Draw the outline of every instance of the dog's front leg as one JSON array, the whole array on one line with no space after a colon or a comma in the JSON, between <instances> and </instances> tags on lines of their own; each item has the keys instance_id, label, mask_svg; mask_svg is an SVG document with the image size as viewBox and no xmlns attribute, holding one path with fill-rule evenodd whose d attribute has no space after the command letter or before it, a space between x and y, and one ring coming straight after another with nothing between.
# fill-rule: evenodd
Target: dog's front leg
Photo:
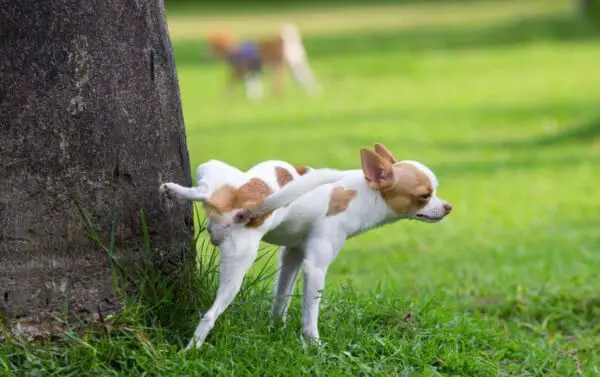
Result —
<instances>
[{"instance_id":1,"label":"dog's front leg","mask_svg":"<svg viewBox=\"0 0 600 377\"><path fill-rule=\"evenodd\" d=\"M232 234L221 244L220 281L216 298L212 306L205 314L198 325L192 338L186 348L200 347L213 327L217 319L231 303L239 291L244 277L256 258L259 246L260 235L246 232Z\"/></svg>"},{"instance_id":2,"label":"dog's front leg","mask_svg":"<svg viewBox=\"0 0 600 377\"><path fill-rule=\"evenodd\" d=\"M272 84L273 92L278 95L282 95L284 91L285 78L285 73L286 73L284 65L278 65L272 68Z\"/></svg>"},{"instance_id":3,"label":"dog's front leg","mask_svg":"<svg viewBox=\"0 0 600 377\"><path fill-rule=\"evenodd\" d=\"M320 299L323 291L328 267L341 248L343 241L337 242L328 237L309 240L305 253L305 258L302 265L304 272L303 301L302 312L303 334L304 338L309 342L313 344L319 344L318 320Z\"/></svg>"},{"instance_id":4,"label":"dog's front leg","mask_svg":"<svg viewBox=\"0 0 600 377\"><path fill-rule=\"evenodd\" d=\"M231 74L228 81L226 88L226 92L225 93L227 98L231 98L233 95L235 88L242 80L244 76L244 72L237 69L234 69Z\"/></svg>"},{"instance_id":5,"label":"dog's front leg","mask_svg":"<svg viewBox=\"0 0 600 377\"><path fill-rule=\"evenodd\" d=\"M258 100L262 99L263 95L263 86L261 78L258 74L247 74L245 78L245 82L246 92L247 98L251 100Z\"/></svg>"}]
</instances>

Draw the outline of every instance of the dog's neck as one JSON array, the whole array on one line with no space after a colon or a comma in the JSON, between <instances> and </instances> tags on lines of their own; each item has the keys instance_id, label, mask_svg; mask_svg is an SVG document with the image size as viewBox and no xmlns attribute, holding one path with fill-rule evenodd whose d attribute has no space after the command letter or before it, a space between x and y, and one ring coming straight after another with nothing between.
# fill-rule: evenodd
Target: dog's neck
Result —
<instances>
[{"instance_id":1,"label":"dog's neck","mask_svg":"<svg viewBox=\"0 0 600 377\"><path fill-rule=\"evenodd\" d=\"M349 238L355 236L371 229L376 228L403 218L392 211L383 198L380 192L368 186L361 170L353 171L347 179L343 179L340 183L344 188L357 190L358 194L343 216L344 228Z\"/></svg>"}]
</instances>

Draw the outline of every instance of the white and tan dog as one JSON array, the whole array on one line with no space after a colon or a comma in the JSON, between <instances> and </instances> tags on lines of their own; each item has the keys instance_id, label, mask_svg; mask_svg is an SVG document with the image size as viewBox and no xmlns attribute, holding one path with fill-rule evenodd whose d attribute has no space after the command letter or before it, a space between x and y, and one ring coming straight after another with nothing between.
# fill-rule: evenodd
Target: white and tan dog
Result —
<instances>
[{"instance_id":1,"label":"white and tan dog","mask_svg":"<svg viewBox=\"0 0 600 377\"><path fill-rule=\"evenodd\" d=\"M163 183L160 187L160 191L170 197L202 202L207 219L207 228L212 244L220 247L220 282L216 298L213 304L203 317L188 348L202 343L214 325L215 321L230 304L239 291L244 276L256 258L261 240L265 233L277 225L273 222L278 219L269 213L244 219L244 224L234 218L251 209L257 208L267 197L287 184L303 175L311 177L287 193L291 196L296 197L321 185L343 177L344 172L328 169L312 169L306 166L294 166L286 162L273 160L260 163L245 172L218 160L211 160L198 166L196 173L197 187L185 187L175 183Z\"/></svg>"},{"instance_id":2,"label":"white and tan dog","mask_svg":"<svg viewBox=\"0 0 600 377\"><path fill-rule=\"evenodd\" d=\"M361 150L362 170L341 171L326 169L313 171L297 179L268 197L262 204L238 205L239 209L230 209L226 219L221 219L220 224L222 257L227 259L221 263L221 284L214 304L201 320L188 347L200 346L214 325L215 320L232 301L240 286L245 274L255 258L260 240L283 246L281 250L281 268L276 286L272 314L275 319L284 320L298 274L302 268L304 275L303 310L303 335L310 341L318 341L319 337L317 326L320 296L328 267L340 250L347 239L370 229L401 219L415 219L428 222L436 222L444 218L452 210L450 205L436 196L438 183L434 174L426 166L414 161L397 161L381 144L375 144L375 153L365 149ZM192 200L199 200L188 196Z\"/></svg>"},{"instance_id":3,"label":"white and tan dog","mask_svg":"<svg viewBox=\"0 0 600 377\"><path fill-rule=\"evenodd\" d=\"M307 166L295 166L283 161L273 160L262 162L244 172L230 165L218 160L211 160L198 166L196 173L196 179L197 187L185 187L175 183L163 183L160 187L160 191L169 197L202 202L207 219L207 230L213 245L220 246L226 236L231 234L230 227L235 224L239 224L242 220L235 220L233 216L250 213L239 211L243 209L249 210L258 208L272 194L288 183L309 172L312 179L304 180L291 191L286 196L296 197L321 185L343 177L344 172L331 169L313 169ZM261 216L254 215L252 221L245 221L240 230L234 235L238 238L244 238L243 233L255 233L256 229L269 229L273 227L273 219L269 213ZM240 240L234 243L239 244L244 241Z\"/></svg>"}]
</instances>

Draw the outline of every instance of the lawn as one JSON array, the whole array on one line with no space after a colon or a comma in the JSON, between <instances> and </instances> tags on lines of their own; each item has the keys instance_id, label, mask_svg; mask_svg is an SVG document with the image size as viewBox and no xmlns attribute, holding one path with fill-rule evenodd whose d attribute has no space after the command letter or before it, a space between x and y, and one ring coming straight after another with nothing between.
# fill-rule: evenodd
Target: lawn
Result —
<instances>
[{"instance_id":1,"label":"lawn","mask_svg":"<svg viewBox=\"0 0 600 377\"><path fill-rule=\"evenodd\" d=\"M16 341L0 359L0 372L18 366L24 375L70 375L115 375L182 376L211 375L244 376L340 375L459 376L589 376L600 375L600 199L597 188L600 178L600 28L574 17L570 1L507 1L487 3L467 2L336 8L290 9L230 14L222 10L194 15L176 10L168 15L176 56L192 167L213 157L245 169L264 159L279 159L316 167L359 168L359 149L381 141L400 158L423 161L437 173L440 183L438 195L452 203L455 211L439 225L399 222L349 240L330 270L321 307L320 331L325 344L318 348L304 345L300 338L300 302L294 298L286 329L272 328L268 315L272 279L250 279L243 294L219 320L203 349L185 354L178 352L214 294L214 281L200 287L195 315L182 318L175 324L149 320L144 308L129 307L128 316L102 337L67 337L63 346L28 346ZM234 21L236 31L249 37L264 34L285 18L296 22L307 31L305 42L314 69L326 91L319 97L307 97L291 80L283 99L269 93L262 103L245 102L241 89L231 98L225 97L226 68L202 58L204 32ZM266 275L256 268L253 275Z\"/></svg>"}]
</instances>

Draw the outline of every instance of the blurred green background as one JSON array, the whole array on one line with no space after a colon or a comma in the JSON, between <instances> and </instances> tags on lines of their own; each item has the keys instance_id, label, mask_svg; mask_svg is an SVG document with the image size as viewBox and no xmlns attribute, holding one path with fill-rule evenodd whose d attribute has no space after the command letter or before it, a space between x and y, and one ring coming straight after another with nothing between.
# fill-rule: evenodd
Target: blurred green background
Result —
<instances>
[{"instance_id":1,"label":"blurred green background","mask_svg":"<svg viewBox=\"0 0 600 377\"><path fill-rule=\"evenodd\" d=\"M330 293L349 283L365 293L376 288L387 295L417 302L441 296L441 306L458 311L476 310L475 316L492 316L513 329L516 338L548 345L561 340L570 348L573 336L588 344L599 334L600 208L600 28L594 16L598 2L592 1L587 16L581 12L582 1L560 0L342 2L338 1L242 2L167 2L169 27L176 54L189 148L193 166L214 157L244 169L264 159L278 159L317 167L358 168L358 149L381 141L401 159L416 159L432 167L440 181L439 195L453 204L455 211L437 226L403 221L350 240L332 267L326 284ZM226 65L206 58L205 38L212 30L230 30L242 39L274 36L283 20L298 24L313 68L325 91L318 97L308 97L290 78L285 95L277 98L266 85L266 98L258 104L246 101L241 87L232 98L225 95ZM521 322L534 326L540 339L522 328ZM512 307L515 297L523 298L518 310ZM599 362L596 350L589 360ZM565 315L575 322L564 325Z\"/></svg>"}]
</instances>

